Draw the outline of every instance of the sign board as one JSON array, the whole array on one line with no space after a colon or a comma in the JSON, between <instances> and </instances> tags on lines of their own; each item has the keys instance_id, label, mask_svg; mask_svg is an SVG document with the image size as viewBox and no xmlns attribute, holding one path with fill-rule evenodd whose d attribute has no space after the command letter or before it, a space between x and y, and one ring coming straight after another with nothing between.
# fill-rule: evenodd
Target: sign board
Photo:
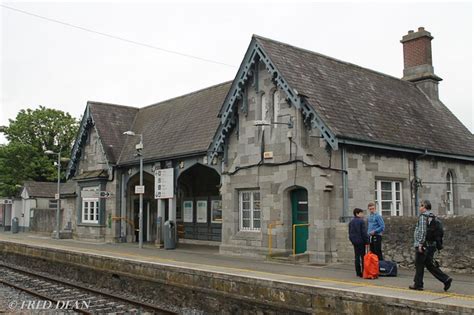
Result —
<instances>
[{"instance_id":1,"label":"sign board","mask_svg":"<svg viewBox=\"0 0 474 315\"><path fill-rule=\"evenodd\" d=\"M136 185L135 188L135 194L144 194L145 192L145 187L144 185L140 186L141 185Z\"/></svg>"},{"instance_id":2,"label":"sign board","mask_svg":"<svg viewBox=\"0 0 474 315\"><path fill-rule=\"evenodd\" d=\"M267 151L265 152L264 153L264 159L272 159L273 157L273 152L271 151Z\"/></svg>"},{"instance_id":3,"label":"sign board","mask_svg":"<svg viewBox=\"0 0 474 315\"><path fill-rule=\"evenodd\" d=\"M10 199L0 199L0 204L13 204L13 201Z\"/></svg>"},{"instance_id":4,"label":"sign board","mask_svg":"<svg viewBox=\"0 0 474 315\"><path fill-rule=\"evenodd\" d=\"M110 192L104 191L100 191L99 194L99 198L107 198L111 196L112 194Z\"/></svg>"},{"instance_id":5,"label":"sign board","mask_svg":"<svg viewBox=\"0 0 474 315\"><path fill-rule=\"evenodd\" d=\"M193 201L184 201L183 204L183 221L187 223L192 223L193 221Z\"/></svg>"},{"instance_id":6,"label":"sign board","mask_svg":"<svg viewBox=\"0 0 474 315\"><path fill-rule=\"evenodd\" d=\"M55 200L59 200L60 198L59 194L56 193L55 196L54 200L55 198Z\"/></svg>"},{"instance_id":7,"label":"sign board","mask_svg":"<svg viewBox=\"0 0 474 315\"><path fill-rule=\"evenodd\" d=\"M197 202L196 221L198 223L207 223L207 201L205 200L198 200Z\"/></svg>"},{"instance_id":8,"label":"sign board","mask_svg":"<svg viewBox=\"0 0 474 315\"><path fill-rule=\"evenodd\" d=\"M84 198L99 198L100 196L100 192L98 187L90 188L91 187L86 187L81 190L81 197Z\"/></svg>"},{"instance_id":9,"label":"sign board","mask_svg":"<svg viewBox=\"0 0 474 315\"><path fill-rule=\"evenodd\" d=\"M155 199L170 199L174 197L174 168L168 168L166 169L161 169L155 170Z\"/></svg>"}]
</instances>

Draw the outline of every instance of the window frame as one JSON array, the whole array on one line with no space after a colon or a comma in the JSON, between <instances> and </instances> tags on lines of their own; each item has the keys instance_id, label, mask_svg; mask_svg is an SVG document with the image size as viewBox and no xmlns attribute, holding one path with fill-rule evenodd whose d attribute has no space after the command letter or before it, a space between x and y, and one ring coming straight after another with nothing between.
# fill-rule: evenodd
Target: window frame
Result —
<instances>
[{"instance_id":1,"label":"window frame","mask_svg":"<svg viewBox=\"0 0 474 315\"><path fill-rule=\"evenodd\" d=\"M377 212L384 217L388 215L383 212L388 212L388 210L383 210L382 206L382 202L390 202L390 216L403 216L403 185L402 181L398 180L382 179L375 179L375 202L377 206ZM391 196L390 199L382 199L382 192L390 192ZM390 183L390 190L382 190L382 183ZM397 192L399 193L399 199L397 199ZM399 189L397 190L397 184L399 185ZM398 210L397 207L397 202L398 204Z\"/></svg>"},{"instance_id":2,"label":"window frame","mask_svg":"<svg viewBox=\"0 0 474 315\"><path fill-rule=\"evenodd\" d=\"M239 231L252 232L261 232L262 217L261 200L260 190L241 190L238 192L239 196ZM249 213L249 227L244 227L243 224L244 219L243 216L244 211L243 210L243 197L246 193L250 194L250 198L248 202L250 203L250 208L248 209ZM255 208L255 195L258 194L258 201L259 207L257 211ZM255 228L255 222L259 220L260 227ZM259 218L255 218L255 213L259 211Z\"/></svg>"},{"instance_id":3,"label":"window frame","mask_svg":"<svg viewBox=\"0 0 474 315\"><path fill-rule=\"evenodd\" d=\"M58 200L56 199L49 199L48 202L48 208L51 209L57 209L58 204ZM54 204L53 206L51 205Z\"/></svg>"},{"instance_id":4,"label":"window frame","mask_svg":"<svg viewBox=\"0 0 474 315\"><path fill-rule=\"evenodd\" d=\"M97 224L99 223L100 203L100 199L98 198L82 198L82 205L81 222L84 223L93 224ZM92 210L92 215L93 219L92 220L90 219L91 213ZM93 206L95 207L90 207L91 204L95 205ZM86 205L87 202L87 207Z\"/></svg>"},{"instance_id":5,"label":"window frame","mask_svg":"<svg viewBox=\"0 0 474 315\"><path fill-rule=\"evenodd\" d=\"M449 215L454 215L454 184L453 175L451 171L448 171L446 177L446 214Z\"/></svg>"}]
</instances>

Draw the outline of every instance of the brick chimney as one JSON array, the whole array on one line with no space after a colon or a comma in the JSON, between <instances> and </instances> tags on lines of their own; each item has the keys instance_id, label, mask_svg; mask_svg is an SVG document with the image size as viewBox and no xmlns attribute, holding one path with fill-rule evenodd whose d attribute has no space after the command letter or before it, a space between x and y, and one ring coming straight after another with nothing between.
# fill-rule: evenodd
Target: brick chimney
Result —
<instances>
[{"instance_id":1,"label":"brick chimney","mask_svg":"<svg viewBox=\"0 0 474 315\"><path fill-rule=\"evenodd\" d=\"M431 41L433 38L430 33L423 28L425 27L419 27L417 32L410 30L407 35L403 36L401 42L403 46L404 61L403 80L413 82L429 96L432 100L439 100L438 89L438 82L442 80L441 78L434 74L434 69L432 63L432 58Z\"/></svg>"}]
</instances>

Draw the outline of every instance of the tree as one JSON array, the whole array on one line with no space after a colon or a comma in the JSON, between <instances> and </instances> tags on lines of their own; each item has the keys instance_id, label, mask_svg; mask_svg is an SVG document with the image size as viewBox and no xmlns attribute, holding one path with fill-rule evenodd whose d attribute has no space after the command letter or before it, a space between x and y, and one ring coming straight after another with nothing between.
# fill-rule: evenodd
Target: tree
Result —
<instances>
[{"instance_id":1,"label":"tree","mask_svg":"<svg viewBox=\"0 0 474 315\"><path fill-rule=\"evenodd\" d=\"M20 111L15 120L9 120L10 124L3 131L9 143L0 147L0 196L11 196L17 193L19 188L25 180L48 181L54 181L57 177L57 171L53 161L57 161L57 156L48 156L44 154L44 150L51 150L55 152L61 151L61 156L65 157L69 157L71 153L71 149L78 129L78 121L69 114L59 110L50 109L40 106L39 109L33 110L29 109ZM62 176L64 179L64 172Z\"/></svg>"}]
</instances>

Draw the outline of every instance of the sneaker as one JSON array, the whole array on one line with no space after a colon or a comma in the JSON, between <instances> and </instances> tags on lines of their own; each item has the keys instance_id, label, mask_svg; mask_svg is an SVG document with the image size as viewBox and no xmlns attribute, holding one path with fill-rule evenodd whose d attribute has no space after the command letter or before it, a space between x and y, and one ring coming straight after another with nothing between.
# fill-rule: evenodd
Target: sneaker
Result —
<instances>
[{"instance_id":1,"label":"sneaker","mask_svg":"<svg viewBox=\"0 0 474 315\"><path fill-rule=\"evenodd\" d=\"M448 278L448 279L444 284L444 291L448 291L451 286L452 282L452 278Z\"/></svg>"},{"instance_id":2,"label":"sneaker","mask_svg":"<svg viewBox=\"0 0 474 315\"><path fill-rule=\"evenodd\" d=\"M409 288L409 289L414 290L423 291L423 287L419 287L414 285L410 285Z\"/></svg>"}]
</instances>

